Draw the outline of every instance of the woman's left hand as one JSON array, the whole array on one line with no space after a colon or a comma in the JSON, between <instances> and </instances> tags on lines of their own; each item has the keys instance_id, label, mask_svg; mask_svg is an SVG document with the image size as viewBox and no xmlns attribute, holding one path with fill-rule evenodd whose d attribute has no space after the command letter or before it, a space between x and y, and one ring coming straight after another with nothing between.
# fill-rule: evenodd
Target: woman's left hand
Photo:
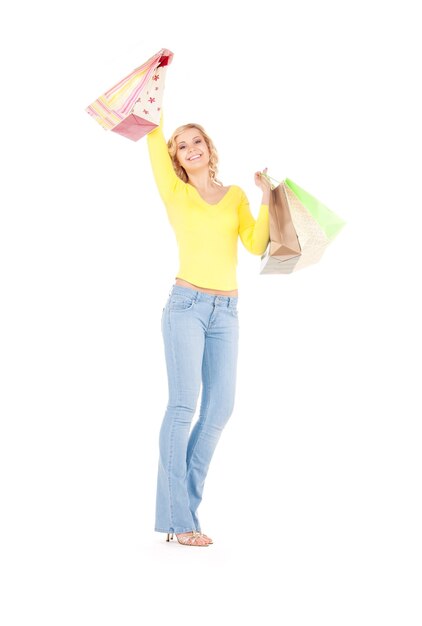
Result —
<instances>
[{"instance_id":1,"label":"woman's left hand","mask_svg":"<svg viewBox=\"0 0 422 626\"><path fill-rule=\"evenodd\" d=\"M266 174L268 168L265 168L262 173L260 172L256 172L254 176L255 180L255 184L264 192L269 191L271 190L271 186L267 179L260 174Z\"/></svg>"}]
</instances>

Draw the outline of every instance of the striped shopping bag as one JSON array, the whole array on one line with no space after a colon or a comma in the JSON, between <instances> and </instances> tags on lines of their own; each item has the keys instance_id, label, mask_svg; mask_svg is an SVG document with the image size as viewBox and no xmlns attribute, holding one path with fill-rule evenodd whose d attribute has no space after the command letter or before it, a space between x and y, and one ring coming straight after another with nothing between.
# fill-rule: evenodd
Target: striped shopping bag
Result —
<instances>
[{"instance_id":1,"label":"striped shopping bag","mask_svg":"<svg viewBox=\"0 0 422 626\"><path fill-rule=\"evenodd\" d=\"M270 243L265 252L261 257L260 274L291 273L315 263L321 258L326 248L345 225L345 221L314 197L291 180L287 178L279 183L266 174L260 174L266 176L271 186L269 209L270 227ZM276 187L273 182L277 183Z\"/></svg>"},{"instance_id":2,"label":"striped shopping bag","mask_svg":"<svg viewBox=\"0 0 422 626\"><path fill-rule=\"evenodd\" d=\"M98 98L85 109L105 130L111 130L132 140L136 141L147 134L159 125L166 69L173 57L173 53L167 49L161 49L160 51Z\"/></svg>"}]
</instances>

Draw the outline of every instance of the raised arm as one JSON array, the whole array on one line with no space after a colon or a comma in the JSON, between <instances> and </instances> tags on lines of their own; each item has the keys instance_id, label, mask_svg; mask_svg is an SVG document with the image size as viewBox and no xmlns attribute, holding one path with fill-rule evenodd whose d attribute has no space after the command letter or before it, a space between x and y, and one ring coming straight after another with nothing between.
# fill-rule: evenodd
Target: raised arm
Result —
<instances>
[{"instance_id":1,"label":"raised arm","mask_svg":"<svg viewBox=\"0 0 422 626\"><path fill-rule=\"evenodd\" d=\"M155 180L160 194L165 203L175 191L177 186L185 184L175 173L163 133L163 115L161 112L160 122L159 126L151 132L147 134L147 140L151 164Z\"/></svg>"},{"instance_id":2,"label":"raised arm","mask_svg":"<svg viewBox=\"0 0 422 626\"><path fill-rule=\"evenodd\" d=\"M242 242L246 249L253 254L260 255L264 253L270 240L269 229L269 205L262 203L260 207L258 216L256 221L251 213L248 199L244 193L242 193L242 199L238 209L239 215L239 234Z\"/></svg>"}]
</instances>

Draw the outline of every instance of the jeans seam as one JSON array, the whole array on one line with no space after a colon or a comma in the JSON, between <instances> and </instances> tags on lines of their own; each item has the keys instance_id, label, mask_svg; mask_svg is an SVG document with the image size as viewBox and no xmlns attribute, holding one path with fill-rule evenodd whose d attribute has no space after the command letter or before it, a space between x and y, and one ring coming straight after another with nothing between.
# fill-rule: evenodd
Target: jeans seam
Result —
<instances>
[{"instance_id":1,"label":"jeans seam","mask_svg":"<svg viewBox=\"0 0 422 626\"><path fill-rule=\"evenodd\" d=\"M198 432L197 438L189 460L189 465L187 469L187 476L189 475L192 466L191 462L193 457L201 435L209 415L209 406L211 395L211 390L209 372L208 362L208 358L205 360L206 365L205 369L207 381L207 393L208 397L206 406L204 409L204 419ZM205 340L204 345L204 350L207 358L208 356L207 347L207 343Z\"/></svg>"},{"instance_id":2,"label":"jeans seam","mask_svg":"<svg viewBox=\"0 0 422 626\"><path fill-rule=\"evenodd\" d=\"M168 468L167 467L168 475L169 501L170 507L170 526L173 527L174 525L174 514L173 499L171 477L171 470L173 458L174 436L174 431L175 421L173 418L171 422L170 442L170 446ZM168 322L170 333L170 339L171 349L174 366L176 372L177 384L177 389L179 389L179 381L178 374L177 361L174 348L173 340L173 336L171 331L170 314L169 310Z\"/></svg>"}]
</instances>

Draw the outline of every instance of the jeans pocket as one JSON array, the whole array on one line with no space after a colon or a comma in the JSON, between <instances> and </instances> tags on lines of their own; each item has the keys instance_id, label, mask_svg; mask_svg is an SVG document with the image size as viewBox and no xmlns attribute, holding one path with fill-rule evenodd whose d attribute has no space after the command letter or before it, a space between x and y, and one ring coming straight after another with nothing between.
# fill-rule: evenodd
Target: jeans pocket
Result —
<instances>
[{"instance_id":1,"label":"jeans pocket","mask_svg":"<svg viewBox=\"0 0 422 626\"><path fill-rule=\"evenodd\" d=\"M178 295L180 294L175 294L170 297L169 304L169 309L173 311L182 311L189 310L194 306L195 299L188 296Z\"/></svg>"}]
</instances>

